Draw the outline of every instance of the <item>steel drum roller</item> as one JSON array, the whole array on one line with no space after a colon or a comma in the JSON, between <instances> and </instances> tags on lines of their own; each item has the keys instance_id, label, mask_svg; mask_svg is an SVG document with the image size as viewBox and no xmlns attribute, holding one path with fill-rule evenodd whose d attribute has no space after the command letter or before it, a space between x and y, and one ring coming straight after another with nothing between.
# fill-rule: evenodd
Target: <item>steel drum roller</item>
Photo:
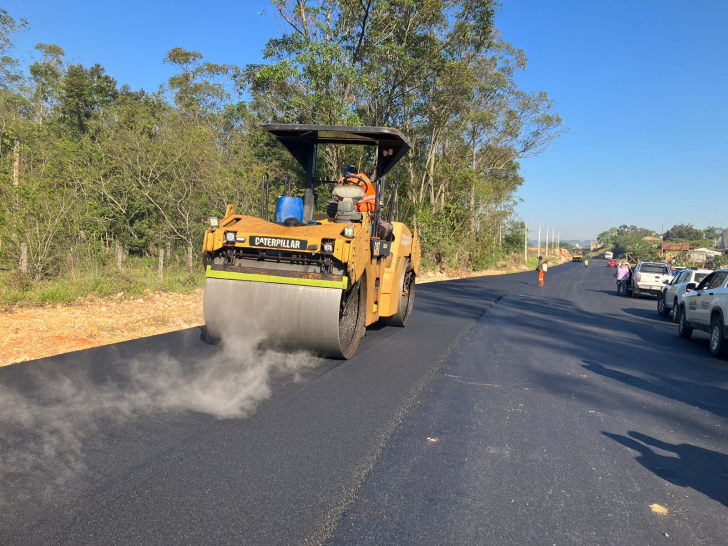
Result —
<instances>
[{"instance_id":1,"label":"steel drum roller","mask_svg":"<svg viewBox=\"0 0 728 546\"><path fill-rule=\"evenodd\" d=\"M272 347L306 350L323 356L348 358L347 332L351 327L346 318L339 320L343 290L339 289L260 282L207 278L203 302L204 317L208 334L225 342L229 335L237 338L246 336ZM356 322L357 311L352 318ZM355 308L358 312L358 297Z\"/></svg>"}]
</instances>

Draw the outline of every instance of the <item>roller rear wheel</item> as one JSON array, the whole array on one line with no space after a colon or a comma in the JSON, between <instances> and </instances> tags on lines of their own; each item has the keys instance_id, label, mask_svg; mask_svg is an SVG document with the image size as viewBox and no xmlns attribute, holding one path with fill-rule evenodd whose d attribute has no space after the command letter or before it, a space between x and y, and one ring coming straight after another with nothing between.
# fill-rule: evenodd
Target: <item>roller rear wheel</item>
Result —
<instances>
[{"instance_id":1,"label":"roller rear wheel","mask_svg":"<svg viewBox=\"0 0 728 546\"><path fill-rule=\"evenodd\" d=\"M411 319L414 305L415 291L415 276L413 270L407 271L408 263L403 268L403 276L400 284L401 288L400 292L397 312L390 317L385 318L385 323L389 325L401 327L407 326Z\"/></svg>"}]
</instances>

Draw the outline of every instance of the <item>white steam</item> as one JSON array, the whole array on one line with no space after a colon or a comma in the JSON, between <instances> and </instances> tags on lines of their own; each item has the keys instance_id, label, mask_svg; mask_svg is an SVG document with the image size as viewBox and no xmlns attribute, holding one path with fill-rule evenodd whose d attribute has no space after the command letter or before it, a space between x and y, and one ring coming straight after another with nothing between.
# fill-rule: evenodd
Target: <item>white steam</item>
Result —
<instances>
[{"instance_id":1,"label":"white steam","mask_svg":"<svg viewBox=\"0 0 728 546\"><path fill-rule=\"evenodd\" d=\"M23 394L17 388L0 385L0 484L0 507L36 498L39 494L49 500L60 485L66 487L86 469L85 452L90 441L104 435L110 423L120 423L146 416L191 411L200 412L222 419L247 417L271 394L271 380L276 377L291 377L298 381L300 371L316 366L321 360L307 353L288 354L258 349L258 339L242 339L237 336L225 336L220 350L214 352L206 362L183 362L168 356L146 355L138 359L113 363L114 379L101 382L85 375L80 377L56 368L34 372L32 393Z\"/></svg>"}]
</instances>

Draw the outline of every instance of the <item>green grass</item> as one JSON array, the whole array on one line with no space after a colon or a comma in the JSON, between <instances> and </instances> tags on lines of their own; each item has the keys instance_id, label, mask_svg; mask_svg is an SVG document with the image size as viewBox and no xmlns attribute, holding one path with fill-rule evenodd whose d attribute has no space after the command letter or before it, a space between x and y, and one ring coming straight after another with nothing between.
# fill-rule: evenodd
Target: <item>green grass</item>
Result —
<instances>
[{"instance_id":1,"label":"green grass","mask_svg":"<svg viewBox=\"0 0 728 546\"><path fill-rule=\"evenodd\" d=\"M0 307L31 306L66 304L91 296L104 297L120 294L130 297L137 297L152 291L188 293L204 286L205 275L198 263L191 275L184 267L177 265L165 267L162 282L158 280L156 264L150 260L135 259L127 261L121 271L110 266L83 271L78 270L73 274L68 273L57 278L37 281L32 280L18 271L0 272Z\"/></svg>"}]
</instances>

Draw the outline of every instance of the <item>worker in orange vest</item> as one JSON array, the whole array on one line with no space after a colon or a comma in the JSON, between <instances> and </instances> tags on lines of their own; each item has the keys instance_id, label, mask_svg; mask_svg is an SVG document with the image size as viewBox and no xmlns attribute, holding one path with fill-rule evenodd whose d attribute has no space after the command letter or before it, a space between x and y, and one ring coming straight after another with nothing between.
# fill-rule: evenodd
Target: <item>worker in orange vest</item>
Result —
<instances>
[{"instance_id":1,"label":"worker in orange vest","mask_svg":"<svg viewBox=\"0 0 728 546\"><path fill-rule=\"evenodd\" d=\"M356 210L360 212L374 212L376 207L376 191L368 176L364 173L359 173L355 167L351 166L347 166L343 171L343 177L337 182L340 184L352 184L357 185L363 189L365 193L364 197L356 204Z\"/></svg>"}]
</instances>

